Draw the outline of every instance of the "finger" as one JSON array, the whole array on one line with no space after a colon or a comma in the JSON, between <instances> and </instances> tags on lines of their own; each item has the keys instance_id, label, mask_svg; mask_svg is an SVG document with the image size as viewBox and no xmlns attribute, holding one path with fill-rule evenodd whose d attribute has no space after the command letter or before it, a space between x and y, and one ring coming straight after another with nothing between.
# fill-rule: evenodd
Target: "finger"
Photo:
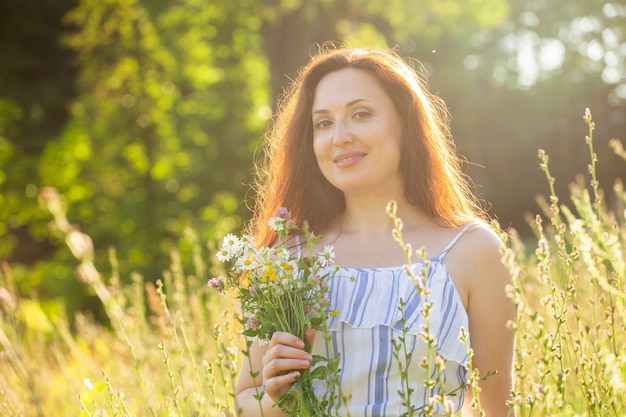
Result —
<instances>
[{"instance_id":1,"label":"finger","mask_svg":"<svg viewBox=\"0 0 626 417\"><path fill-rule=\"evenodd\" d=\"M264 380L275 376L284 374L290 372L294 370L306 369L310 367L312 359L309 354L309 357L303 358L292 359L278 358L273 359L267 362L263 368L263 374Z\"/></svg>"},{"instance_id":2,"label":"finger","mask_svg":"<svg viewBox=\"0 0 626 417\"><path fill-rule=\"evenodd\" d=\"M298 348L287 345L281 344L277 344L272 347L267 351L265 355L266 359L283 358L310 358L310 353L306 352L303 348Z\"/></svg>"},{"instance_id":3,"label":"finger","mask_svg":"<svg viewBox=\"0 0 626 417\"><path fill-rule=\"evenodd\" d=\"M262 367L262 380L265 382L270 381L275 378L279 378L291 374L296 373L300 370L308 369L311 365L312 358L310 356L305 359L291 359L277 358L269 361Z\"/></svg>"},{"instance_id":4,"label":"finger","mask_svg":"<svg viewBox=\"0 0 626 417\"><path fill-rule=\"evenodd\" d=\"M265 379L279 374L283 374L296 369L304 369L309 368L313 359L312 355L302 350L283 345L278 345L271 349L262 360L263 368L263 378Z\"/></svg>"},{"instance_id":5,"label":"finger","mask_svg":"<svg viewBox=\"0 0 626 417\"><path fill-rule=\"evenodd\" d=\"M288 391L290 386L299 378L300 374L296 371L287 374L274 377L266 380L264 384L265 388L265 392L275 403Z\"/></svg>"},{"instance_id":6,"label":"finger","mask_svg":"<svg viewBox=\"0 0 626 417\"><path fill-rule=\"evenodd\" d=\"M304 348L305 344L301 339L290 333L286 332L275 332L272 336L270 342L270 346L278 344L290 346L301 349Z\"/></svg>"}]
</instances>

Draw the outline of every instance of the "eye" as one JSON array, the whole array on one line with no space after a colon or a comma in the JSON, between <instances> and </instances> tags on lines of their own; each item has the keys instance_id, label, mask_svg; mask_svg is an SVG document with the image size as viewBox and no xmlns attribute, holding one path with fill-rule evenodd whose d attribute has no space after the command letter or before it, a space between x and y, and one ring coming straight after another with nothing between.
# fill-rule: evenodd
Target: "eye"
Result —
<instances>
[{"instance_id":1,"label":"eye","mask_svg":"<svg viewBox=\"0 0 626 417\"><path fill-rule=\"evenodd\" d=\"M314 127L317 129L322 129L330 126L332 123L329 119L325 118L321 118L314 122Z\"/></svg>"},{"instance_id":2,"label":"eye","mask_svg":"<svg viewBox=\"0 0 626 417\"><path fill-rule=\"evenodd\" d=\"M354 112L353 117L355 119L364 119L370 116L371 114L371 112L367 110L363 109L359 109Z\"/></svg>"}]
</instances>

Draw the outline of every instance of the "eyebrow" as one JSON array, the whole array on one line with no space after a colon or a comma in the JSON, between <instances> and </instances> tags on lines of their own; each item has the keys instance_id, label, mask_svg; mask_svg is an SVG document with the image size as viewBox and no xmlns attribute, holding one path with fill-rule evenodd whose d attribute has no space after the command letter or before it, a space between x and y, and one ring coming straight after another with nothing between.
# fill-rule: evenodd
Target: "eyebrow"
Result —
<instances>
[{"instance_id":1,"label":"eyebrow","mask_svg":"<svg viewBox=\"0 0 626 417\"><path fill-rule=\"evenodd\" d=\"M363 98L359 98L346 103L345 107L348 108L362 101L370 101L370 100ZM313 112L312 115L315 115L321 113L326 113L329 111L326 109L318 109Z\"/></svg>"}]
</instances>

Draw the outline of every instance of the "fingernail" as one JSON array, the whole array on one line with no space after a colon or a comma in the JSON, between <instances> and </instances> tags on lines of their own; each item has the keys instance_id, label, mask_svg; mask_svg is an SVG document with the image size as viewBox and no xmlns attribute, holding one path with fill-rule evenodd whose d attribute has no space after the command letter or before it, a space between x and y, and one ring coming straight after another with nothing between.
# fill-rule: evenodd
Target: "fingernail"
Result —
<instances>
[{"instance_id":1,"label":"fingernail","mask_svg":"<svg viewBox=\"0 0 626 417\"><path fill-rule=\"evenodd\" d=\"M307 354L304 355L304 358L309 361L312 361L313 358L312 355L307 353Z\"/></svg>"},{"instance_id":2,"label":"fingernail","mask_svg":"<svg viewBox=\"0 0 626 417\"><path fill-rule=\"evenodd\" d=\"M306 360L303 360L299 362L301 366L308 367L310 365L310 361Z\"/></svg>"}]
</instances>

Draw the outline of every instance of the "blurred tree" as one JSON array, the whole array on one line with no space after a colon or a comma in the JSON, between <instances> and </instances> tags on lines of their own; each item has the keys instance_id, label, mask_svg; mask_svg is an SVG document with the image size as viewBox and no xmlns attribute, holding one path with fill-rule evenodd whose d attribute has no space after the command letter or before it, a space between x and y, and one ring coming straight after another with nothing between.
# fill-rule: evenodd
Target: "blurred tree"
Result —
<instances>
[{"instance_id":1,"label":"blurred tree","mask_svg":"<svg viewBox=\"0 0 626 417\"><path fill-rule=\"evenodd\" d=\"M64 28L61 23L62 16L76 4L76 0L65 0L41 2L36 0L5 0L0 3L0 259L9 259L14 262L31 263L50 253L52 248L45 239L33 231L47 228L48 219L37 205L35 198L39 181L37 174L39 160L47 144L54 140L64 127L70 117L68 106L76 94L74 81L76 70L73 61L73 52L60 46L56 40Z\"/></svg>"},{"instance_id":2,"label":"blurred tree","mask_svg":"<svg viewBox=\"0 0 626 417\"><path fill-rule=\"evenodd\" d=\"M262 29L266 54L270 64L273 101L281 94L285 85L294 77L297 70L326 42L344 42L351 45L378 45L398 48L403 56L413 56L422 60L426 57L432 58L432 51L442 44L449 48L446 58L459 53L469 46L467 41L468 35L477 31L494 29L507 17L508 7L506 0L474 0L470 1L448 0L429 0L425 1L407 0L372 1L368 0L340 0L336 1L322 0L261 0L258 10L263 22ZM434 60L442 63L447 60L439 54Z\"/></svg>"},{"instance_id":3,"label":"blurred tree","mask_svg":"<svg viewBox=\"0 0 626 417\"><path fill-rule=\"evenodd\" d=\"M536 212L535 194L545 194L547 186L543 173L538 169L537 149L544 148L551 157L552 173L556 177L559 195L568 195L568 186L577 174L584 173L590 158L584 140L586 130L582 117L585 107L591 108L597 127L595 134L595 148L600 160L598 173L605 189L611 189L614 178L625 178L622 163L609 148L608 142L613 136L625 139L626 119L626 2L622 0L610 1L590 0L575 2L560 0L528 0L522 2L510 1L510 15L503 24L493 30L475 32L469 39L473 49L463 60L465 90L453 101L465 111L455 113L458 131L462 132L471 159L487 168L472 170L472 176L484 186L482 192L494 205L494 210L505 224L513 223L516 227L525 229L524 212Z\"/></svg>"},{"instance_id":4,"label":"blurred tree","mask_svg":"<svg viewBox=\"0 0 626 417\"><path fill-rule=\"evenodd\" d=\"M488 34L480 33L472 42L483 51L482 62L479 71L488 75L497 83L525 90L543 81L550 80L557 76L560 84L577 85L599 77L606 84L616 86L623 84L626 79L626 68L622 65L626 55L626 25L626 0L607 1L601 0L588 0L577 2L561 0L528 0L523 2L511 2L511 15L500 27ZM609 97L611 104L616 105L626 98L623 93L617 92Z\"/></svg>"},{"instance_id":5,"label":"blurred tree","mask_svg":"<svg viewBox=\"0 0 626 417\"><path fill-rule=\"evenodd\" d=\"M115 245L122 260L123 273L136 268L155 279L170 262L164 256L182 235L185 227L196 227L206 239L235 228L246 213L241 203L245 195L250 154L268 118L265 60L259 52L258 18L231 2L193 1L170 2L85 0L65 17L67 22L79 29L65 37L65 43L78 54L80 96L72 107L73 118L59 141L48 146L41 160L40 174L44 184L57 187L68 200L71 218L84 227L102 249Z\"/></svg>"},{"instance_id":6,"label":"blurred tree","mask_svg":"<svg viewBox=\"0 0 626 417\"><path fill-rule=\"evenodd\" d=\"M67 104L75 95L74 78L76 70L72 62L72 51L61 47L57 42L57 38L64 29L61 23L62 16L76 4L76 0L63 0L52 2L42 2L35 0L5 0L0 5L0 96L3 102L1 124L5 138L27 155L38 155L44 149L45 145L61 131L69 116Z\"/></svg>"}]
</instances>

